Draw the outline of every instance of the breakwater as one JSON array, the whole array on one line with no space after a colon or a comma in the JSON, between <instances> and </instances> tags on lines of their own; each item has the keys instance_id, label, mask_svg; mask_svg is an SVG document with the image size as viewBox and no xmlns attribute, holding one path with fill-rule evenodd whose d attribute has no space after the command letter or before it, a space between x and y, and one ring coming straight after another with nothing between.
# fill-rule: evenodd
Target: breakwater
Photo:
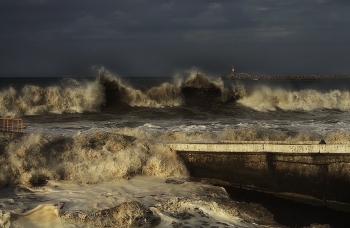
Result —
<instances>
[{"instance_id":1,"label":"breakwater","mask_svg":"<svg viewBox=\"0 0 350 228\"><path fill-rule=\"evenodd\" d=\"M222 76L222 78L227 79L248 80L323 80L338 79L342 79L342 80L346 79L350 79L350 75L260 75L254 74L238 73L236 74L226 75Z\"/></svg>"},{"instance_id":2,"label":"breakwater","mask_svg":"<svg viewBox=\"0 0 350 228\"><path fill-rule=\"evenodd\" d=\"M282 197L311 204L350 212L350 144L316 144L312 142L298 143L266 142L262 143L242 142L237 143L187 144L170 144L169 146L178 153L186 165L193 177L210 179L219 183L225 183L229 185L266 192Z\"/></svg>"}]
</instances>

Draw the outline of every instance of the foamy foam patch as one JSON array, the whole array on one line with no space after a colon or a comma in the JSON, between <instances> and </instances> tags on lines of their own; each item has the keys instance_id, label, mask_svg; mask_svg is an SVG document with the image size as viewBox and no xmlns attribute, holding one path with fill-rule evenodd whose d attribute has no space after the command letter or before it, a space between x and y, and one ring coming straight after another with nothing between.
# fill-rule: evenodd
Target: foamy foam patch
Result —
<instances>
[{"instance_id":1,"label":"foamy foam patch","mask_svg":"<svg viewBox=\"0 0 350 228\"><path fill-rule=\"evenodd\" d=\"M13 188L0 190L0 198L2 222L13 227L57 227L126 227L135 226L148 227L152 226L159 227L194 227L198 226L231 227L255 227L259 225L279 226L273 219L273 215L264 208L258 205L234 202L230 200L226 192L223 188L195 182L189 182L183 179L168 179L156 177L136 176L134 178L95 185L77 184L73 182L61 181L49 181L46 186L39 188Z\"/></svg>"},{"instance_id":2,"label":"foamy foam patch","mask_svg":"<svg viewBox=\"0 0 350 228\"><path fill-rule=\"evenodd\" d=\"M275 111L276 109L289 110L299 110L308 111L316 109L336 109L344 111L350 111L350 93L346 91L333 90L325 93L314 90L289 91L282 89L276 89L265 86L261 87L257 88L250 94L249 94L237 101L238 103L256 110L259 111Z\"/></svg>"},{"instance_id":3,"label":"foamy foam patch","mask_svg":"<svg viewBox=\"0 0 350 228\"><path fill-rule=\"evenodd\" d=\"M49 204L39 204L38 206L33 209L21 214L13 214L11 220L13 220L11 223L11 227L34 227L43 228L47 227L58 228L63 227L63 223L62 223L60 218L59 217L59 207L58 209L55 205Z\"/></svg>"}]
</instances>

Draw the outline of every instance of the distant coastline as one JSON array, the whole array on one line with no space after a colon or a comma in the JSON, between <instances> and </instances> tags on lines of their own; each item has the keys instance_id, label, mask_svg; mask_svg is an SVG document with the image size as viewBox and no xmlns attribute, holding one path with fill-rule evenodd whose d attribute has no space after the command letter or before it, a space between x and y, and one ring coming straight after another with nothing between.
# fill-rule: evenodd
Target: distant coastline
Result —
<instances>
[{"instance_id":1,"label":"distant coastline","mask_svg":"<svg viewBox=\"0 0 350 228\"><path fill-rule=\"evenodd\" d=\"M261 75L251 74L241 73L237 73L235 74L223 75L222 78L224 79L228 79L249 80L313 80L328 79L326 80L333 79L350 79L350 75Z\"/></svg>"}]
</instances>

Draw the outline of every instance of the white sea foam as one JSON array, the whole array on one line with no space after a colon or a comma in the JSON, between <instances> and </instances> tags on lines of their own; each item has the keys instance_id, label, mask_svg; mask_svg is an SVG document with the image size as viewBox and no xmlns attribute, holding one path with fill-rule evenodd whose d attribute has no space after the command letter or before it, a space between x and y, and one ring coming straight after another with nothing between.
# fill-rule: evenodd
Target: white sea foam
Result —
<instances>
[{"instance_id":1,"label":"white sea foam","mask_svg":"<svg viewBox=\"0 0 350 228\"><path fill-rule=\"evenodd\" d=\"M271 213L264 208L258 205L242 203L237 203L231 200L223 188L195 182L191 182L181 179L169 179L154 177L136 176L128 180L121 180L94 185L78 184L68 181L49 181L46 186L39 188L9 188L0 190L0 202L2 206L0 213L0 223L7 224L13 227L55 227L99 227L108 225L112 227L125 227L135 226L149 227L153 222L153 226L160 227L189 226L187 227L205 226L228 227L226 226L256 227L256 224L278 227ZM263 219L256 214L264 215Z\"/></svg>"}]
</instances>

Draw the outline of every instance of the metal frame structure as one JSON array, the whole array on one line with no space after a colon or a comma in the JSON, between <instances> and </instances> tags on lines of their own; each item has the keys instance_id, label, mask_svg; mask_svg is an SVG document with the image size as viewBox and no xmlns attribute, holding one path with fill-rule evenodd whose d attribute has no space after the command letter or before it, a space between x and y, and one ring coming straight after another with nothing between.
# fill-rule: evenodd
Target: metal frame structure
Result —
<instances>
[{"instance_id":1,"label":"metal frame structure","mask_svg":"<svg viewBox=\"0 0 350 228\"><path fill-rule=\"evenodd\" d=\"M19 118L0 118L1 122L2 122L2 126L1 130L2 132L17 133L23 133L23 119Z\"/></svg>"}]
</instances>

